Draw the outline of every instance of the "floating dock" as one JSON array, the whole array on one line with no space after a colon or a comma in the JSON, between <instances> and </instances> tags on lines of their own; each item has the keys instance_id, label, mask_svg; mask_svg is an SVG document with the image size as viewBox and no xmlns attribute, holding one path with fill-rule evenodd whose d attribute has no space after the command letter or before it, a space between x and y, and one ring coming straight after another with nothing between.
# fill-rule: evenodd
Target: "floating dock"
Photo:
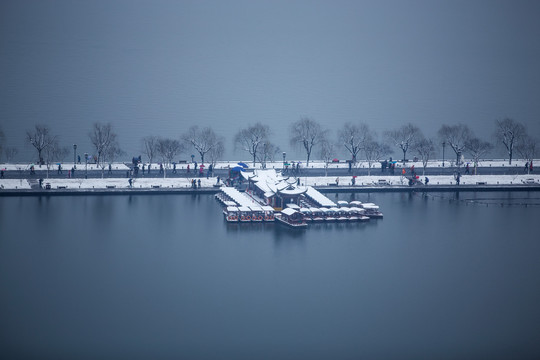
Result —
<instances>
[{"instance_id":1,"label":"floating dock","mask_svg":"<svg viewBox=\"0 0 540 360\"><path fill-rule=\"evenodd\" d=\"M247 183L245 193L231 187L222 187L220 192L214 196L223 204L223 214L228 222L278 221L293 228L305 228L309 223L324 222L362 222L374 218L382 218L382 214L377 205L371 203L351 202L350 206L346 201L341 201L337 204L311 186L300 186L298 180L294 178L284 178L273 170L257 170L253 173L241 173Z\"/></svg>"}]
</instances>

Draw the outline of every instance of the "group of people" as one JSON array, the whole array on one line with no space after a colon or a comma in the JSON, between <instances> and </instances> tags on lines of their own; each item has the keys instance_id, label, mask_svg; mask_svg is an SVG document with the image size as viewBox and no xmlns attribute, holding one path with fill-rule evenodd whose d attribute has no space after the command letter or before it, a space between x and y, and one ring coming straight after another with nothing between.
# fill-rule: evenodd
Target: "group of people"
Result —
<instances>
[{"instance_id":1,"label":"group of people","mask_svg":"<svg viewBox=\"0 0 540 360\"><path fill-rule=\"evenodd\" d=\"M192 179L191 182L192 188L201 188L201 180L199 179L195 180L197 179Z\"/></svg>"},{"instance_id":2,"label":"group of people","mask_svg":"<svg viewBox=\"0 0 540 360\"><path fill-rule=\"evenodd\" d=\"M526 162L525 164L525 168L524 170L525 172L529 171L531 174L533 171L533 161L531 160L530 162Z\"/></svg>"}]
</instances>

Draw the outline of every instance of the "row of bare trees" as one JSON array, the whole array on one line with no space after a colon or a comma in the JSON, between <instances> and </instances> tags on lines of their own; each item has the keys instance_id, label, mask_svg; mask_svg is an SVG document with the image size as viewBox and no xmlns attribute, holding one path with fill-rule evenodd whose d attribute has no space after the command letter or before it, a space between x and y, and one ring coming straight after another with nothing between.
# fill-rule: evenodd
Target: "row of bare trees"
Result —
<instances>
[{"instance_id":1,"label":"row of bare trees","mask_svg":"<svg viewBox=\"0 0 540 360\"><path fill-rule=\"evenodd\" d=\"M290 145L306 152L306 167L316 153L328 165L342 149L350 155L351 167L359 166L359 157L371 168L372 164L392 154L393 148L402 153L404 163L409 152L421 159L425 167L428 161L435 155L436 147L448 145L456 155L455 164L460 164L462 155L468 154L476 166L497 144L506 150L510 165L516 153L526 161L531 161L536 154L537 140L529 136L524 125L512 119L508 118L496 121L492 142L476 137L466 124L442 125L435 138L426 138L419 127L411 123L383 132L381 137L365 123L345 123L337 132L337 138L331 139L331 131L324 128L322 124L311 118L304 117L290 125L289 139ZM169 166L175 157L189 150L199 154L201 163L207 162L214 164L223 157L225 146L224 138L216 134L212 128L192 126L177 139L168 137L148 136L143 139L143 152L151 163L157 160ZM268 162L274 161L280 150L271 140L271 132L269 126L257 123L239 130L234 139L235 149L247 152L255 165L258 161L264 168ZM104 170L106 166L125 154L119 147L118 136L110 123L105 124L95 123L88 135L95 149L96 163ZM36 149L40 165L62 161L69 153L69 148L59 146L58 137L52 134L47 125L37 125L31 130L27 131L26 136L28 142ZM16 153L16 149L5 146L5 137L0 128L0 156L5 155L10 160Z\"/></svg>"}]
</instances>

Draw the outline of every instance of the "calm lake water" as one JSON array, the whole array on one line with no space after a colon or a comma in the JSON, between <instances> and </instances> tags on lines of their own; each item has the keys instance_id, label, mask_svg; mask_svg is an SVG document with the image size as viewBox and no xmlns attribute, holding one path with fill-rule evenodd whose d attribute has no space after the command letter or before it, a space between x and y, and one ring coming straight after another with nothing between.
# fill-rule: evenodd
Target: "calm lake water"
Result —
<instances>
[{"instance_id":1,"label":"calm lake water","mask_svg":"<svg viewBox=\"0 0 540 360\"><path fill-rule=\"evenodd\" d=\"M10 358L101 359L115 358L266 359L451 358L538 358L540 351L540 247L538 231L540 193L462 193L457 201L454 194L432 194L427 197L405 194L356 194L356 200L378 202L386 218L363 224L313 226L305 231L294 231L275 225L228 225L223 220L219 204L209 195L33 197L0 197L0 350ZM339 194L340 199L351 200L351 194Z\"/></svg>"}]
</instances>

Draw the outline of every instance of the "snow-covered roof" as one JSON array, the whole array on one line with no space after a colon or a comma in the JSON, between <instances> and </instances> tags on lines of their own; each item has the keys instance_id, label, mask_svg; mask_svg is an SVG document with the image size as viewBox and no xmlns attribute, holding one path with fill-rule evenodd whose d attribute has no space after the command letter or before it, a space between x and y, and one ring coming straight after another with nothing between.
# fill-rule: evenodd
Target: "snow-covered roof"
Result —
<instances>
[{"instance_id":1,"label":"snow-covered roof","mask_svg":"<svg viewBox=\"0 0 540 360\"><path fill-rule=\"evenodd\" d=\"M261 211L263 210L261 206L257 205L250 205L249 208L253 211Z\"/></svg>"},{"instance_id":2,"label":"snow-covered roof","mask_svg":"<svg viewBox=\"0 0 540 360\"><path fill-rule=\"evenodd\" d=\"M380 207L372 203L365 203L362 205L364 209L367 209L378 210L379 208Z\"/></svg>"},{"instance_id":3,"label":"snow-covered roof","mask_svg":"<svg viewBox=\"0 0 540 360\"><path fill-rule=\"evenodd\" d=\"M301 207L300 212L305 213L311 213L312 211L308 208L302 208Z\"/></svg>"},{"instance_id":4,"label":"snow-covered roof","mask_svg":"<svg viewBox=\"0 0 540 360\"><path fill-rule=\"evenodd\" d=\"M337 200L337 204L341 206L345 206L348 205L348 202L343 200L339 200L338 202Z\"/></svg>"},{"instance_id":5,"label":"snow-covered roof","mask_svg":"<svg viewBox=\"0 0 540 360\"><path fill-rule=\"evenodd\" d=\"M250 206L258 206L258 204L251 198L244 193L239 192L237 189L230 187L222 187L221 190L222 191L228 196L234 200L238 205L243 206L249 207Z\"/></svg>"},{"instance_id":6,"label":"snow-covered roof","mask_svg":"<svg viewBox=\"0 0 540 360\"><path fill-rule=\"evenodd\" d=\"M238 207L234 206L229 206L226 208L227 212L234 212L238 211Z\"/></svg>"},{"instance_id":7,"label":"snow-covered roof","mask_svg":"<svg viewBox=\"0 0 540 360\"><path fill-rule=\"evenodd\" d=\"M362 202L354 200L355 201L351 201L350 203L351 207L352 205L356 206L360 206L362 203Z\"/></svg>"},{"instance_id":8,"label":"snow-covered roof","mask_svg":"<svg viewBox=\"0 0 540 360\"><path fill-rule=\"evenodd\" d=\"M307 188L298 186L299 187L292 187L288 186L287 188L280 190L278 190L279 193L285 195L299 195L304 194L307 190Z\"/></svg>"},{"instance_id":9,"label":"snow-covered roof","mask_svg":"<svg viewBox=\"0 0 540 360\"><path fill-rule=\"evenodd\" d=\"M266 205L264 206L262 206L263 211L269 211L273 212L274 210L275 209L270 206Z\"/></svg>"},{"instance_id":10,"label":"snow-covered roof","mask_svg":"<svg viewBox=\"0 0 540 360\"><path fill-rule=\"evenodd\" d=\"M290 208L285 208L285 209L281 211L284 214L288 216L292 215L293 214L298 212L294 209Z\"/></svg>"},{"instance_id":11,"label":"snow-covered roof","mask_svg":"<svg viewBox=\"0 0 540 360\"><path fill-rule=\"evenodd\" d=\"M311 187L307 187L306 195L314 201L320 206L323 207L323 206L330 207L334 207L337 205L336 204L325 196L315 189Z\"/></svg>"},{"instance_id":12,"label":"snow-covered roof","mask_svg":"<svg viewBox=\"0 0 540 360\"><path fill-rule=\"evenodd\" d=\"M251 211L249 207L245 206L241 206L237 208L239 209L238 210L242 212L249 212Z\"/></svg>"},{"instance_id":13,"label":"snow-covered roof","mask_svg":"<svg viewBox=\"0 0 540 360\"><path fill-rule=\"evenodd\" d=\"M285 206L288 208L292 208L297 210L300 209L300 206L296 204L292 203L287 203Z\"/></svg>"}]
</instances>

